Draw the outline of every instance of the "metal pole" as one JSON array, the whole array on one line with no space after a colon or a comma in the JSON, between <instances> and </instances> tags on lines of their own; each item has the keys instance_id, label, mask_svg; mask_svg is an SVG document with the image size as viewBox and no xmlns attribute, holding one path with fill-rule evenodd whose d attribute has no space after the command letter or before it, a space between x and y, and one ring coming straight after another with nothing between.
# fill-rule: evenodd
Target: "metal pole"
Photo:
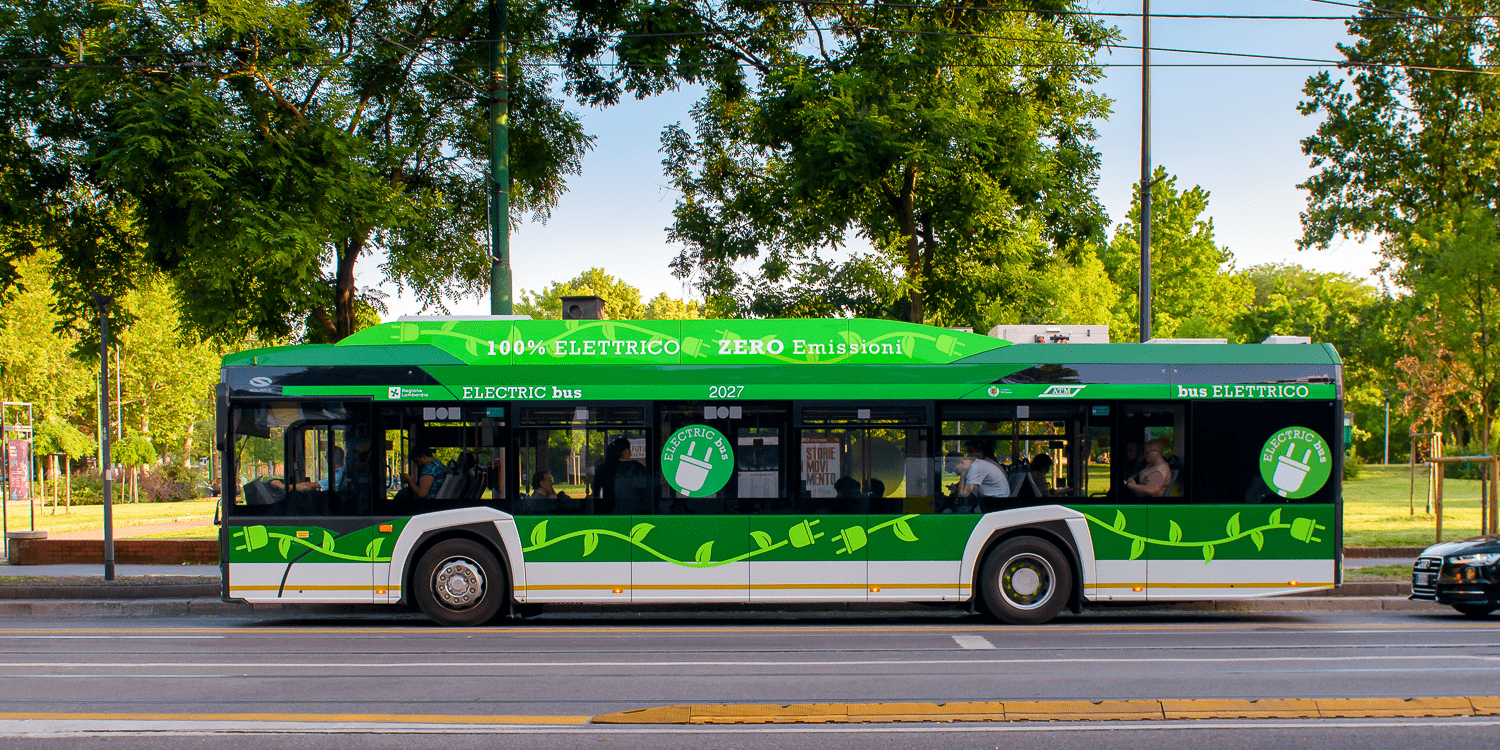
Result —
<instances>
[{"instance_id":1,"label":"metal pole","mask_svg":"<svg viewBox=\"0 0 1500 750\"><path fill-rule=\"evenodd\" d=\"M490 49L489 62L491 82L489 108L490 130L490 208L492 264L491 269L491 315L508 315L512 313L512 282L508 236L509 200L508 117L508 57L506 0L490 0Z\"/></svg>"},{"instance_id":2,"label":"metal pole","mask_svg":"<svg viewBox=\"0 0 1500 750\"><path fill-rule=\"evenodd\" d=\"M1385 401L1385 417L1384 440L1384 454L1383 465L1389 465L1389 442L1390 412L1389 408L1390 402L1388 396Z\"/></svg>"},{"instance_id":3,"label":"metal pole","mask_svg":"<svg viewBox=\"0 0 1500 750\"><path fill-rule=\"evenodd\" d=\"M1142 0L1142 103L1141 126L1142 130L1141 165L1140 283L1139 296L1139 340L1143 343L1151 339L1151 234L1152 184L1150 102L1150 25L1149 0Z\"/></svg>"},{"instance_id":4,"label":"metal pole","mask_svg":"<svg viewBox=\"0 0 1500 750\"><path fill-rule=\"evenodd\" d=\"M96 295L94 299L100 313L101 348L100 395L101 399L100 420L101 453L100 458L102 481L104 532L104 579L112 582L115 578L115 555L112 522L112 492L111 487L112 463L110 453L109 411L108 407L109 381L109 308L114 299L110 296Z\"/></svg>"}]
</instances>

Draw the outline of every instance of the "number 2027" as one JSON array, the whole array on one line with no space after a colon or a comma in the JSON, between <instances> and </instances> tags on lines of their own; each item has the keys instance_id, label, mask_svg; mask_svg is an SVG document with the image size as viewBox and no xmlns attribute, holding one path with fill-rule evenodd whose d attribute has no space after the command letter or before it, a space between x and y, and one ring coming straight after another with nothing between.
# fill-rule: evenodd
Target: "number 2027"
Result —
<instances>
[{"instance_id":1,"label":"number 2027","mask_svg":"<svg viewBox=\"0 0 1500 750\"><path fill-rule=\"evenodd\" d=\"M709 398L740 398L743 392L745 386L711 386L710 391Z\"/></svg>"}]
</instances>

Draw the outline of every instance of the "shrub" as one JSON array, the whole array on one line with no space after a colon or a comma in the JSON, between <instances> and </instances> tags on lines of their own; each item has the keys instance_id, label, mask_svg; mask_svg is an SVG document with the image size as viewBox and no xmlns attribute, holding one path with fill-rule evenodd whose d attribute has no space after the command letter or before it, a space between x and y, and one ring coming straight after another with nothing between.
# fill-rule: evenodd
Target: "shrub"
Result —
<instances>
[{"instance_id":1,"label":"shrub","mask_svg":"<svg viewBox=\"0 0 1500 750\"><path fill-rule=\"evenodd\" d=\"M1342 479L1346 481L1359 477L1362 471L1364 463L1357 455L1349 455L1345 457L1342 466Z\"/></svg>"}]
</instances>

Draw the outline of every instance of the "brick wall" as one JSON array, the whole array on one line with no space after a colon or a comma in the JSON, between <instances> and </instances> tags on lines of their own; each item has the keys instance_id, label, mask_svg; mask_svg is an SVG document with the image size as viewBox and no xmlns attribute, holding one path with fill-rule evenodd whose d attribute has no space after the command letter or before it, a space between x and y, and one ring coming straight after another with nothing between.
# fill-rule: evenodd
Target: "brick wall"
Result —
<instances>
[{"instance_id":1,"label":"brick wall","mask_svg":"<svg viewBox=\"0 0 1500 750\"><path fill-rule=\"evenodd\" d=\"M218 540L125 540L115 540L116 564L217 564L219 560ZM103 540L11 539L9 561L11 565L78 564L102 564L104 557Z\"/></svg>"}]
</instances>

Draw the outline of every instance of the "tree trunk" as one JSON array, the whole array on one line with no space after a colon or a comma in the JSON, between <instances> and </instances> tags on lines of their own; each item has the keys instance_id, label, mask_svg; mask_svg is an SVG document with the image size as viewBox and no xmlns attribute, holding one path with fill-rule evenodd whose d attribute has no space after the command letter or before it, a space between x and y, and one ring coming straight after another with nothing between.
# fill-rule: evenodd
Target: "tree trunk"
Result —
<instances>
[{"instance_id":1,"label":"tree trunk","mask_svg":"<svg viewBox=\"0 0 1500 750\"><path fill-rule=\"evenodd\" d=\"M335 280L334 317L334 337L330 340L335 342L350 335L355 332L355 303L356 299L355 278L355 265L367 241L368 232L364 231L344 241L340 249Z\"/></svg>"},{"instance_id":2,"label":"tree trunk","mask_svg":"<svg viewBox=\"0 0 1500 750\"><path fill-rule=\"evenodd\" d=\"M926 282L922 261L921 244L917 225L914 198L916 176L914 168L908 167L903 170L902 184L898 193L894 193L887 187L884 191L899 231L904 240L905 261L904 268L909 289L908 294L909 309L907 318L910 322L920 324L924 321L924 291Z\"/></svg>"}]
</instances>

